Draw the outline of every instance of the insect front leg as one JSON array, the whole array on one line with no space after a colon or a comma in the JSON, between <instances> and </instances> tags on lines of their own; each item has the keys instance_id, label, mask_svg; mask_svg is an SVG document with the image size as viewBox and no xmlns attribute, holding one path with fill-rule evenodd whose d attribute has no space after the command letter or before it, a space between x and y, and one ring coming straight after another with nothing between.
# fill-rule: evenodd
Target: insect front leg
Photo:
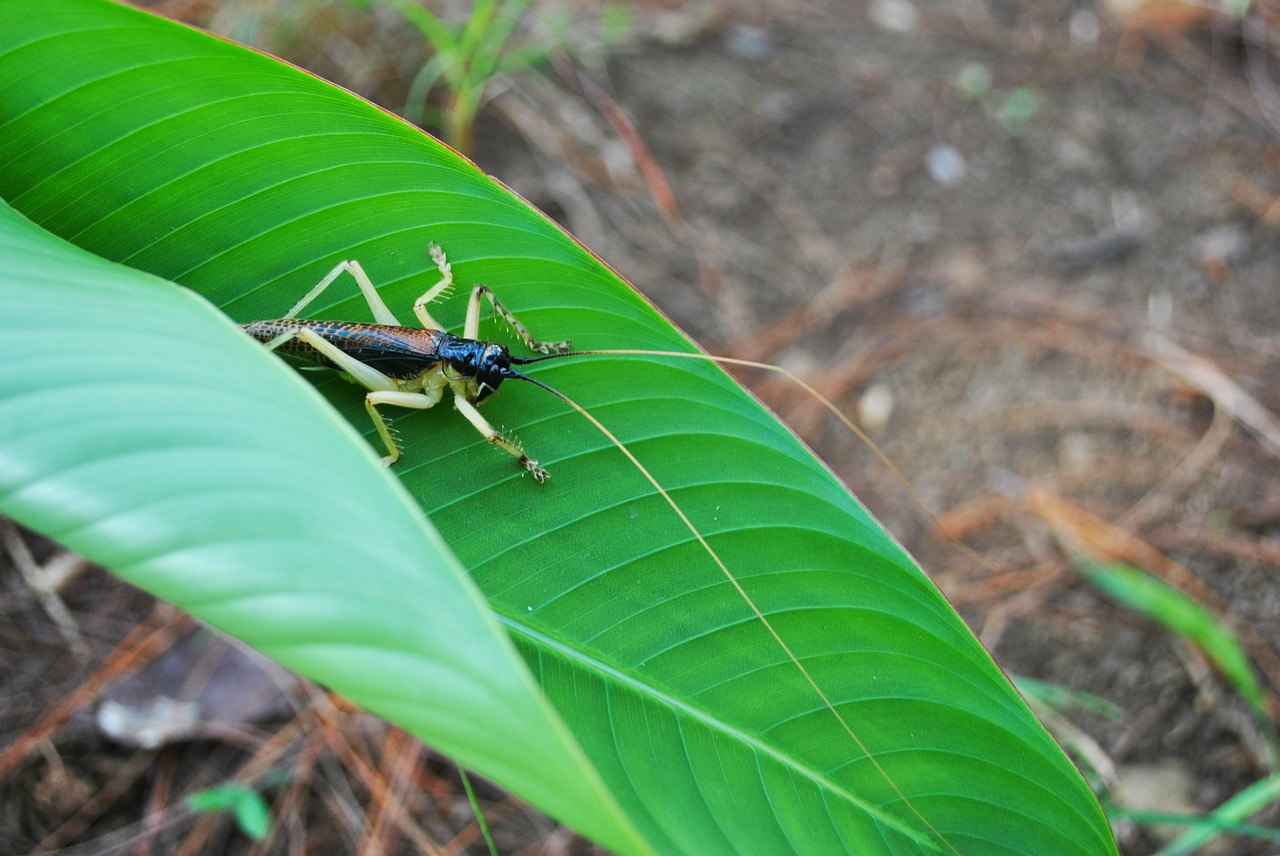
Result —
<instances>
[{"instance_id":1,"label":"insect front leg","mask_svg":"<svg viewBox=\"0 0 1280 856\"><path fill-rule=\"evenodd\" d=\"M487 286L476 284L469 299L463 336L470 339L478 339L481 299L486 296L497 314L512 327L524 344L532 350L543 354L562 353L571 349L571 342L567 341L543 343L535 340L524 325L504 306L497 299ZM415 301L413 308L415 315L426 329L439 330L445 329L428 312L425 305L446 294L453 287L453 274L445 253L438 244L432 243L428 246L430 254L441 274L442 279Z\"/></svg>"},{"instance_id":2,"label":"insect front leg","mask_svg":"<svg viewBox=\"0 0 1280 856\"><path fill-rule=\"evenodd\" d=\"M413 308L415 315L426 329L433 330L445 329L430 315L425 306L429 302L447 294L453 285L453 277L450 264L442 248L433 242L428 247L430 255L441 275L442 279L433 286L415 301Z\"/></svg>"},{"instance_id":3,"label":"insect front leg","mask_svg":"<svg viewBox=\"0 0 1280 856\"><path fill-rule=\"evenodd\" d=\"M474 405L459 395L455 395L454 400L457 409L485 438L489 442L516 459L540 484L550 476L547 470L525 453L520 443L513 437L502 435L481 415Z\"/></svg>"},{"instance_id":4,"label":"insect front leg","mask_svg":"<svg viewBox=\"0 0 1280 856\"><path fill-rule=\"evenodd\" d=\"M399 326L399 322L383 301L366 273L357 260L341 261L286 314L285 318L292 319L312 302L334 281L345 271L351 274L364 296L377 323L386 325Z\"/></svg>"},{"instance_id":5,"label":"insect front leg","mask_svg":"<svg viewBox=\"0 0 1280 856\"><path fill-rule=\"evenodd\" d=\"M540 342L534 339L525 326L501 303L487 286L478 284L473 289L469 300L463 334L465 338L477 339L480 318L481 298L488 298L496 314L509 324L524 344L533 351L545 354L555 354L567 352L571 349L571 341L547 342Z\"/></svg>"}]
</instances>

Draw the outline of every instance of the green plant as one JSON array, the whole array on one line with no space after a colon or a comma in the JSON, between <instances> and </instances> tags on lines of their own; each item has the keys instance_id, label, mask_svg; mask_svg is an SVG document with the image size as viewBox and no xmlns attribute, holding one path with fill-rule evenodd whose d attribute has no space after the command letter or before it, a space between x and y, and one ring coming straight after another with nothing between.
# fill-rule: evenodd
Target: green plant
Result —
<instances>
[{"instance_id":1,"label":"green plant","mask_svg":"<svg viewBox=\"0 0 1280 856\"><path fill-rule=\"evenodd\" d=\"M965 98L983 105L987 112L998 122L1005 133L1012 137L1020 137L1040 111L1042 95L1032 87L1018 87L1005 91L995 88L993 74L987 65L973 61L962 67L954 79L954 84L959 94Z\"/></svg>"},{"instance_id":2,"label":"green plant","mask_svg":"<svg viewBox=\"0 0 1280 856\"><path fill-rule=\"evenodd\" d=\"M1165 813L1136 811L1112 804L1106 805L1108 815L1117 820L1128 820L1154 826L1177 826L1188 827L1188 831L1157 852L1156 856L1185 856L1197 852L1226 835L1248 837L1280 844L1280 830L1252 825L1245 822L1247 818L1280 799L1280 777L1273 775L1253 783L1230 798L1209 814L1193 816Z\"/></svg>"},{"instance_id":3,"label":"green plant","mask_svg":"<svg viewBox=\"0 0 1280 856\"><path fill-rule=\"evenodd\" d=\"M1234 633L1209 610L1190 596L1137 568L1119 564L1083 563L1080 569L1094 585L1119 602L1154 619L1181 636L1203 653L1214 666L1235 688L1249 705L1273 766L1280 760L1280 750L1277 746L1275 722L1271 719L1265 692L1243 647Z\"/></svg>"},{"instance_id":4,"label":"green plant","mask_svg":"<svg viewBox=\"0 0 1280 856\"><path fill-rule=\"evenodd\" d=\"M1249 705L1272 768L1276 766L1278 756L1275 723L1271 716L1265 692L1243 647L1233 631L1197 600L1140 569L1126 565L1085 562L1080 565L1082 572L1095 586L1120 603L1159 622L1202 653ZM1274 775L1254 783L1227 801L1212 813L1203 817L1188 817L1136 812L1114 805L1108 806L1108 815L1153 825L1184 825L1192 828L1160 853L1169 855L1190 853L1221 835L1239 835L1280 840L1280 832L1250 826L1242 821L1276 800L1280 790L1280 781Z\"/></svg>"},{"instance_id":5,"label":"green plant","mask_svg":"<svg viewBox=\"0 0 1280 856\"><path fill-rule=\"evenodd\" d=\"M510 48L512 34L530 0L474 0L466 21L453 27L425 5L414 0L380 0L398 11L419 30L435 53L418 73L410 86L403 114L409 121L419 124L430 122L441 128L446 140L459 151L469 153L472 149L475 118L494 82L506 75L544 61L552 49L552 44L538 43L516 48ZM438 117L431 116L426 106L430 91L440 82L445 83L446 95ZM364 5L373 0L351 0Z\"/></svg>"},{"instance_id":6,"label":"green plant","mask_svg":"<svg viewBox=\"0 0 1280 856\"><path fill-rule=\"evenodd\" d=\"M1016 87L1003 95L997 106L993 108L993 114L1008 135L1014 137L1021 136L1040 110L1041 96L1037 90L1029 87Z\"/></svg>"},{"instance_id":7,"label":"green plant","mask_svg":"<svg viewBox=\"0 0 1280 856\"><path fill-rule=\"evenodd\" d=\"M227 784L204 789L192 794L187 799L188 806L196 812L231 812L240 830L248 837L256 841L264 840L269 832L271 820L269 808L261 795L251 788L235 784Z\"/></svg>"},{"instance_id":8,"label":"green plant","mask_svg":"<svg viewBox=\"0 0 1280 856\"><path fill-rule=\"evenodd\" d=\"M1090 693L1072 690L1068 688L1020 676L1012 678L1015 686L1026 696L1059 712L1065 712L1072 708L1077 708L1090 711L1112 719L1119 718L1123 713L1118 706L1108 700Z\"/></svg>"},{"instance_id":9,"label":"green plant","mask_svg":"<svg viewBox=\"0 0 1280 856\"><path fill-rule=\"evenodd\" d=\"M492 421L516 428L555 476L542 487L523 477L444 407L398 420L406 459L390 474L348 422L367 427L360 393L336 378L313 386L239 332L231 322L278 316L340 258L359 258L391 307L407 307L431 280L430 240L446 247L460 283L488 282L531 328L590 347L693 348L654 308L557 227L442 145L360 100L266 57L103 0L49 0L36 17L18 0L0 1L0 156L0 282L0 509L391 720L619 852L1114 853L1104 815L1081 779L936 588L818 460L722 371L703 363L609 356L547 365L538 376L573 395L619 435L675 496L851 724L845 731L658 494L597 431L540 389L505 389L486 408ZM367 321L359 294L332 292L314 314ZM432 315L459 324L466 289Z\"/></svg>"}]
</instances>

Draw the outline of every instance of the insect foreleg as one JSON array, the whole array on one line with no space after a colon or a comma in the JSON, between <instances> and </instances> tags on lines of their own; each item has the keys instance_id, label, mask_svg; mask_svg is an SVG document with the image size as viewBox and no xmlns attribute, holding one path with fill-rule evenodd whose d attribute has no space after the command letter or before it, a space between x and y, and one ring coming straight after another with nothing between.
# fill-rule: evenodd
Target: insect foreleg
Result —
<instances>
[{"instance_id":1,"label":"insect foreleg","mask_svg":"<svg viewBox=\"0 0 1280 856\"><path fill-rule=\"evenodd\" d=\"M483 285L476 285L469 297L463 335L467 339L478 339L481 300L486 296L496 312L516 333L524 344L532 350L545 354L556 354L568 351L571 345L568 341L546 343L535 340L524 325L515 317L513 313L500 303L489 288ZM448 293L453 285L453 276L450 263L441 247L433 242L429 246L429 252L441 275L441 280L416 300L413 306L414 313L424 327L431 330L444 330L443 326L433 319L425 305Z\"/></svg>"},{"instance_id":2,"label":"insect foreleg","mask_svg":"<svg viewBox=\"0 0 1280 856\"><path fill-rule=\"evenodd\" d=\"M495 311L513 330L525 345L532 350L544 354L561 354L567 352L571 346L570 341L548 342L540 342L534 339L526 327L501 303L487 286L478 284L473 288L468 304L463 336L470 339L478 339L481 302L481 298L487 298Z\"/></svg>"},{"instance_id":3,"label":"insect foreleg","mask_svg":"<svg viewBox=\"0 0 1280 856\"><path fill-rule=\"evenodd\" d=\"M481 415L474 405L461 396L455 395L454 400L456 408L489 442L516 459L540 483L545 481L549 475L547 471L525 453L520 443L513 437L502 435Z\"/></svg>"},{"instance_id":4,"label":"insect foreleg","mask_svg":"<svg viewBox=\"0 0 1280 856\"><path fill-rule=\"evenodd\" d=\"M415 301L413 308L413 312L425 328L431 330L440 330L444 329L429 313L425 307L426 304L448 293L454 283L450 264L442 248L433 242L429 246L429 253L441 275L442 279L433 286Z\"/></svg>"},{"instance_id":5,"label":"insect foreleg","mask_svg":"<svg viewBox=\"0 0 1280 856\"><path fill-rule=\"evenodd\" d=\"M340 262L288 312L285 318L293 318L312 302L334 281L345 271L352 275L366 300L377 323L395 326L399 326L399 322L391 312L379 295L368 276L357 260Z\"/></svg>"}]
</instances>

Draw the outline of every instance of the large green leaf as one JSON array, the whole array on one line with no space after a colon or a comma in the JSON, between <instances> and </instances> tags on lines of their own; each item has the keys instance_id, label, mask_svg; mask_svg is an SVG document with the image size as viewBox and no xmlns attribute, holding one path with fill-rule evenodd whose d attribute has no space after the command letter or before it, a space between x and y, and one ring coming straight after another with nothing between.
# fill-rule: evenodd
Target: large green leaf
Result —
<instances>
[{"instance_id":1,"label":"large green leaf","mask_svg":"<svg viewBox=\"0 0 1280 856\"><path fill-rule=\"evenodd\" d=\"M599 356L538 366L536 376L576 398L626 442L682 507L805 665L856 735L848 733L647 479L581 417L538 388L510 381L485 408L491 421L512 428L554 477L537 485L445 407L398 418L406 455L394 470L477 582L544 689L632 821L662 853L1114 853L1105 819L1085 785L938 591L825 468L723 372L705 362ZM35 222L96 254L180 282L240 321L278 316L340 259L359 258L393 310L403 314L434 278L426 244L442 243L463 286L485 281L541 338L572 338L578 347L690 349L688 342L626 284L534 210L429 137L339 90L270 59L120 6L89 0L51 0L33 17L18 0L0 2L0 193ZM353 286L331 288L308 312L315 317L370 319ZM358 389L330 378L320 391L375 444ZM149 583L199 615L202 602L179 577ZM300 572L278 608L307 612L310 580ZM462 318L466 287L432 314L456 329ZM351 524L357 537L380 540L377 526Z\"/></svg>"},{"instance_id":2,"label":"large green leaf","mask_svg":"<svg viewBox=\"0 0 1280 856\"><path fill-rule=\"evenodd\" d=\"M44 231L0 201L0 510L112 567L124 577L178 603L288 665L364 702L551 810L623 849L643 848L559 718L548 708L518 656L447 547L367 446L298 375L267 354L206 302L177 286L89 254Z\"/></svg>"}]
</instances>

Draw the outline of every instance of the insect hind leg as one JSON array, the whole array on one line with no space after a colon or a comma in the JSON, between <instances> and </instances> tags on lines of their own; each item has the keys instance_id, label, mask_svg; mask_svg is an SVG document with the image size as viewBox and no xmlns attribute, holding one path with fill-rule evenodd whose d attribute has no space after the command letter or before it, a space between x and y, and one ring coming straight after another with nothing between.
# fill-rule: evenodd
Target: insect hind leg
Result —
<instances>
[{"instance_id":1,"label":"insect hind leg","mask_svg":"<svg viewBox=\"0 0 1280 856\"><path fill-rule=\"evenodd\" d=\"M292 319L301 312L344 272L348 272L354 278L370 309L377 323L395 326L400 326L399 322L383 301L366 273L358 261L344 260L337 265L286 314L285 318Z\"/></svg>"},{"instance_id":2,"label":"insect hind leg","mask_svg":"<svg viewBox=\"0 0 1280 856\"><path fill-rule=\"evenodd\" d=\"M387 451L381 462L388 467L400 457L400 451L390 427L375 405L382 403L394 404L403 407L426 409L438 402L440 397L439 391L433 396L421 393L404 393L399 391L393 379L342 351L313 330L304 328L286 331L263 344L269 350L274 350L293 339L302 341L331 362L358 384L369 390L365 403L366 409Z\"/></svg>"}]
</instances>

